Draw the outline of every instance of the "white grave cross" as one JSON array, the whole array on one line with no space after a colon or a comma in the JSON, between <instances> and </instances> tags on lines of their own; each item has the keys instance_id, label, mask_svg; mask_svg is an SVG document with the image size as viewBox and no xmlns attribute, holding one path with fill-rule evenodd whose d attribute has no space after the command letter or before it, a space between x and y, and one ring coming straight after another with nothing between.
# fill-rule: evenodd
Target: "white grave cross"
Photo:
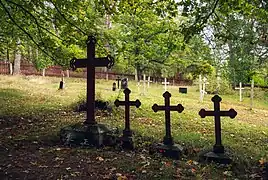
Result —
<instances>
[{"instance_id":1,"label":"white grave cross","mask_svg":"<svg viewBox=\"0 0 268 180\"><path fill-rule=\"evenodd\" d=\"M143 74L143 81L142 79L143 85L143 94L145 94L146 89L146 85L147 79L146 81L146 76L147 75Z\"/></svg>"},{"instance_id":2,"label":"white grave cross","mask_svg":"<svg viewBox=\"0 0 268 180\"><path fill-rule=\"evenodd\" d=\"M208 93L205 91L206 85L206 84L210 84L207 82L207 78L205 76L202 81L202 77L203 76L199 75L199 84L200 98L200 102L203 102L204 95Z\"/></svg>"},{"instance_id":3,"label":"white grave cross","mask_svg":"<svg viewBox=\"0 0 268 180\"><path fill-rule=\"evenodd\" d=\"M239 90L240 100L241 103L242 101L242 90L245 88L242 88L242 83L240 82L239 84L239 88L234 88L237 90Z\"/></svg>"},{"instance_id":4,"label":"white grave cross","mask_svg":"<svg viewBox=\"0 0 268 180\"><path fill-rule=\"evenodd\" d=\"M164 77L164 82L161 83L164 85L165 91L166 93L167 89L167 85L170 83L166 81L168 80L165 78Z\"/></svg>"},{"instance_id":5,"label":"white grave cross","mask_svg":"<svg viewBox=\"0 0 268 180\"><path fill-rule=\"evenodd\" d=\"M150 80L150 76L148 76L148 80L147 81L148 85L148 89L150 86L150 82L153 82Z\"/></svg>"}]
</instances>

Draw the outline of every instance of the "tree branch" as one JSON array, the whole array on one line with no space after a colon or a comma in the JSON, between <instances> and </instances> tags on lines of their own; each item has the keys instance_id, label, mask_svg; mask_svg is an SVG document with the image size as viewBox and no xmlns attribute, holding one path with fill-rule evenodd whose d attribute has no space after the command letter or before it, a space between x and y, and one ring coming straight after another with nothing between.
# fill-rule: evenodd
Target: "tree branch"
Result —
<instances>
[{"instance_id":1,"label":"tree branch","mask_svg":"<svg viewBox=\"0 0 268 180\"><path fill-rule=\"evenodd\" d=\"M49 0L50 3L52 3L58 13L62 16L65 21L73 26L82 33L82 34L87 36L89 34L86 33L81 29L73 23L68 20L65 16L59 9L55 4L53 1Z\"/></svg>"},{"instance_id":2,"label":"tree branch","mask_svg":"<svg viewBox=\"0 0 268 180\"><path fill-rule=\"evenodd\" d=\"M14 24L16 26L25 34L29 37L27 38L31 38L30 39L38 48L39 49L45 54L49 57L54 61L60 65L62 66L61 62L60 64L55 58L54 60L54 57L50 55L43 49L39 46L39 45L30 34L17 23L12 16L8 10L5 6L1 0L0 2L1 6L2 6L10 19Z\"/></svg>"},{"instance_id":3,"label":"tree branch","mask_svg":"<svg viewBox=\"0 0 268 180\"><path fill-rule=\"evenodd\" d=\"M30 12L21 5L9 0L6 1L8 2L15 5L16 6L20 8L33 18L38 28L39 34L40 34L40 38L42 39L41 32L40 28L44 30L50 34L51 35L52 35L57 38L63 41L65 41L58 36L52 32L50 31L46 28L40 25L40 23L38 23L37 18Z\"/></svg>"}]
</instances>

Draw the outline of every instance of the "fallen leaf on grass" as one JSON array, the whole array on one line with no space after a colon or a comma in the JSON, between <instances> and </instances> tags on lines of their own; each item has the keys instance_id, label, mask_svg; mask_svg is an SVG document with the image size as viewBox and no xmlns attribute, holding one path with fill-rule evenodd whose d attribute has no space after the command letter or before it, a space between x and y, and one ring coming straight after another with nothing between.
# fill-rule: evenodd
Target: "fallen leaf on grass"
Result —
<instances>
[{"instance_id":1,"label":"fallen leaf on grass","mask_svg":"<svg viewBox=\"0 0 268 180\"><path fill-rule=\"evenodd\" d=\"M260 165L263 166L266 161L266 159L262 158L259 160Z\"/></svg>"},{"instance_id":2,"label":"fallen leaf on grass","mask_svg":"<svg viewBox=\"0 0 268 180\"><path fill-rule=\"evenodd\" d=\"M230 177L232 176L232 171L224 171L223 174Z\"/></svg>"},{"instance_id":3,"label":"fallen leaf on grass","mask_svg":"<svg viewBox=\"0 0 268 180\"><path fill-rule=\"evenodd\" d=\"M96 160L100 161L104 161L104 158L100 157L96 157Z\"/></svg>"},{"instance_id":4,"label":"fallen leaf on grass","mask_svg":"<svg viewBox=\"0 0 268 180\"><path fill-rule=\"evenodd\" d=\"M129 179L125 176L121 176L117 177L117 180L125 180Z\"/></svg>"}]
</instances>

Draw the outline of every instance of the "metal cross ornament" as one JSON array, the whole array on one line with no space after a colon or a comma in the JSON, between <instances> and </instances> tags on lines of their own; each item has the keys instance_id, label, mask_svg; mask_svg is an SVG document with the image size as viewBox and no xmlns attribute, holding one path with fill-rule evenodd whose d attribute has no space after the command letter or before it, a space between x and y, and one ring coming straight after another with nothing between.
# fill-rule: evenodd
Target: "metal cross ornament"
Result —
<instances>
[{"instance_id":1,"label":"metal cross ornament","mask_svg":"<svg viewBox=\"0 0 268 180\"><path fill-rule=\"evenodd\" d=\"M132 134L132 132L130 128L130 106L136 106L136 108L139 108L141 106L141 102L139 100L133 101L128 100L130 99L129 96L131 92L127 87L123 92L124 92L125 96L125 101L121 101L117 99L116 99L114 103L116 107L123 106L125 106L125 128L123 132L123 138L122 136L123 144L123 148L129 149L133 149Z\"/></svg>"},{"instance_id":2,"label":"metal cross ornament","mask_svg":"<svg viewBox=\"0 0 268 180\"><path fill-rule=\"evenodd\" d=\"M165 111L165 122L166 134L163 141L165 142L162 142L166 145L172 145L174 144L173 139L171 135L171 131L170 116L170 111L178 111L176 112L181 113L184 109L184 107L180 104L179 104L176 106L171 106L170 103L170 99L171 95L167 90L163 95L163 96L165 100L165 104L164 106L160 106L156 104L153 105L152 108L154 112L163 111Z\"/></svg>"},{"instance_id":3,"label":"metal cross ornament","mask_svg":"<svg viewBox=\"0 0 268 180\"><path fill-rule=\"evenodd\" d=\"M95 67L105 67L109 68L113 66L114 62L113 58L110 56L98 58L95 57L95 47L96 41L95 37L91 36L89 36L87 42L87 58L83 59L79 59L73 58L70 63L71 68L74 70L77 68L87 68L87 118L85 122L85 124L96 124L95 117L95 71Z\"/></svg>"},{"instance_id":4,"label":"metal cross ornament","mask_svg":"<svg viewBox=\"0 0 268 180\"><path fill-rule=\"evenodd\" d=\"M220 108L220 103L222 99L217 95L216 95L211 99L214 104L214 111L206 111L205 109L201 109L198 114L202 117L200 118L204 118L207 116L214 116L215 120L215 136L216 142L213 148L213 152L216 153L224 153L224 146L222 145L221 134L221 121L220 117L222 116L226 116L232 118L232 119L236 117L237 113L234 109L230 109L229 111L221 111Z\"/></svg>"}]
</instances>

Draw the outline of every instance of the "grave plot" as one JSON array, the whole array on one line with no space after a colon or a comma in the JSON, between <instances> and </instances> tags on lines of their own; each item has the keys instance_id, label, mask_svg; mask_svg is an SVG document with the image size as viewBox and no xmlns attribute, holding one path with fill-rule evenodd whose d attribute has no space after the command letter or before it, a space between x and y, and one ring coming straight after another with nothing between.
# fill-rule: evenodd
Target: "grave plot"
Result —
<instances>
[{"instance_id":1,"label":"grave plot","mask_svg":"<svg viewBox=\"0 0 268 180\"><path fill-rule=\"evenodd\" d=\"M155 149L160 153L162 153L164 156L169 157L176 159L180 159L183 152L183 149L181 145L175 144L174 143L171 133L171 123L170 112L172 111L176 111L179 113L181 113L184 109L184 107L180 104L179 104L176 106L171 106L170 103L170 99L171 95L167 90L163 95L165 101L165 105L164 106L160 106L156 104L153 105L152 108L154 112L163 111L165 112L165 129L166 133L163 140L163 143L158 144L154 145L152 150Z\"/></svg>"},{"instance_id":2,"label":"grave plot","mask_svg":"<svg viewBox=\"0 0 268 180\"><path fill-rule=\"evenodd\" d=\"M172 96L170 100L170 106L175 105L177 101L182 103L185 109L182 113L170 112L171 128L171 133L174 144L179 143L188 152L179 160L173 160L172 158L149 154L149 145L153 142L162 142L165 135L165 110L159 110L156 114L152 110L153 102L162 107L163 99L160 94L162 90L162 85L157 86L151 85L153 97L150 92L145 96L139 96L133 90L130 100L140 99L142 106L136 110L130 112L130 129L135 132L134 137L135 151L122 151L112 147L98 148L82 148L63 146L59 141L58 133L62 127L80 122L85 119L86 113L76 112L68 108L73 102L77 102L80 94L85 94L85 80L68 79L68 87L62 91L57 91L59 78L45 78L44 83L40 84L36 81L30 81L26 78L20 77L16 82L13 77L0 77L1 83L0 97L1 103L0 110L3 115L1 119L0 140L4 146L1 147L4 153L0 156L2 160L0 174L11 179L25 179L38 176L46 180L48 176L52 179L60 177L80 179L87 179L90 173L92 178L104 178L153 179L176 179L180 178L205 179L222 179L227 178L248 179L252 177L260 178L265 168L267 145L267 119L268 109L264 104L259 110L258 98L254 99L254 112L246 108L232 96L223 96L220 111L227 110L232 106L238 113L235 120L221 116L222 124L221 128L222 146L224 146L224 153L231 152L233 162L227 168L213 164L204 164L198 161L198 155L203 149L210 148L213 153L213 147L215 143L215 125L213 116L201 119L197 112L203 107L208 111L213 104L209 102L198 103L199 93L191 89L184 95L179 94L177 89L170 89ZM112 115L108 117L96 115L96 121L111 127L120 127L124 129L125 114L112 111ZM112 90L108 91L104 88L111 87L112 81L107 82L100 80L96 80L96 92L105 100L112 102L117 98ZM135 87L136 83L129 81L129 87Z\"/></svg>"},{"instance_id":3,"label":"grave plot","mask_svg":"<svg viewBox=\"0 0 268 180\"><path fill-rule=\"evenodd\" d=\"M138 100L134 101L130 101L130 97L129 96L131 92L127 87L124 91L125 97L125 101L121 101L117 99L114 103L116 107L123 106L125 106L125 128L123 131L123 135L121 139L122 143L122 147L125 149L130 149L130 150L134 149L133 139L132 138L132 134L133 134L131 129L130 128L130 107L132 106L136 106L136 108L139 108L141 106L141 102Z\"/></svg>"},{"instance_id":4,"label":"grave plot","mask_svg":"<svg viewBox=\"0 0 268 180\"><path fill-rule=\"evenodd\" d=\"M94 36L89 36L87 43L87 59L77 59L75 58L69 63L74 71L77 68L87 68L87 86L86 107L87 105L86 112L86 119L83 124L79 123L69 126L62 128L60 132L60 137L64 144L76 144L91 145L99 147L105 144L114 144L112 135L112 131L107 128L104 124L100 124L96 122L95 115L95 67L111 67L113 64L113 59L109 56L102 58L95 58L95 48L96 40Z\"/></svg>"},{"instance_id":5,"label":"grave plot","mask_svg":"<svg viewBox=\"0 0 268 180\"><path fill-rule=\"evenodd\" d=\"M214 104L214 111L206 111L205 109L201 109L198 114L202 117L200 118L204 118L207 116L213 116L215 119L215 136L216 142L214 146L213 147L213 151L203 154L200 156L206 161L212 161L224 164L229 164L231 163L231 159L225 152L223 144L222 146L221 127L221 117L223 116L227 116L231 118L235 118L237 114L237 112L233 109L228 110L230 111L221 111L220 108L220 103L222 99L217 95L215 95L211 100Z\"/></svg>"}]
</instances>

